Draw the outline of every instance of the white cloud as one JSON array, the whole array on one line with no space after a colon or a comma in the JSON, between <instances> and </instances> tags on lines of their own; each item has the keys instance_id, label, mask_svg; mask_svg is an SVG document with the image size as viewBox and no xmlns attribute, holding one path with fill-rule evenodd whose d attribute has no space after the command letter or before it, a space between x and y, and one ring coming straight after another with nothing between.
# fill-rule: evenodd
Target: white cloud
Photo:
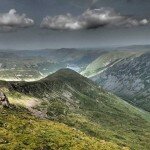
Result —
<instances>
[{"instance_id":1,"label":"white cloud","mask_svg":"<svg viewBox=\"0 0 150 150\"><path fill-rule=\"evenodd\" d=\"M28 18L27 18L25 14L20 15L19 13L18 15L15 9L11 9L8 13L0 13L0 29L6 31L7 31L17 28L23 28L28 27L34 25L34 21L32 19Z\"/></svg>"},{"instance_id":2,"label":"white cloud","mask_svg":"<svg viewBox=\"0 0 150 150\"><path fill-rule=\"evenodd\" d=\"M73 30L80 29L80 25L77 19L72 16L70 15L72 14L69 14L65 15L60 15L52 17L48 16L44 18L41 24L42 27L54 29L69 29Z\"/></svg>"},{"instance_id":3,"label":"white cloud","mask_svg":"<svg viewBox=\"0 0 150 150\"><path fill-rule=\"evenodd\" d=\"M142 25L145 25L149 23L150 22L146 19L144 19L140 21L141 26Z\"/></svg>"},{"instance_id":4,"label":"white cloud","mask_svg":"<svg viewBox=\"0 0 150 150\"><path fill-rule=\"evenodd\" d=\"M80 15L76 17L72 16L71 14L54 16L55 17L48 16L44 18L41 24L41 27L46 28L54 29L59 30L69 29L72 30L86 29L103 27L108 26L119 26L130 27L134 26L145 25L149 23L150 22L146 19L140 20L139 21L133 18L131 18L124 16L121 15L112 9L110 8L102 8L98 9L92 9L94 10L89 9L84 12Z\"/></svg>"}]
</instances>

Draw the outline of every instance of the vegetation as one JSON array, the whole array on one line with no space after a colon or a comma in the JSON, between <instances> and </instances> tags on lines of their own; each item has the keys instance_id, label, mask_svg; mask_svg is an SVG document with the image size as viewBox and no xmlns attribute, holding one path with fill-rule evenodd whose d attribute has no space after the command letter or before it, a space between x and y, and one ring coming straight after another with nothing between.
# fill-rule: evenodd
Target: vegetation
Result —
<instances>
[{"instance_id":1,"label":"vegetation","mask_svg":"<svg viewBox=\"0 0 150 150\"><path fill-rule=\"evenodd\" d=\"M13 110L6 109L0 108L0 149L3 150L20 150L24 149L33 150L40 150L38 149L45 150L83 150L83 149L87 150L91 149L96 150L121 150L122 148L115 144L110 142L107 142L103 140L99 140L95 138L93 138L73 128L71 128L63 124L46 120L40 120L30 115L28 111L22 108L13 108Z\"/></svg>"},{"instance_id":2,"label":"vegetation","mask_svg":"<svg viewBox=\"0 0 150 150\"><path fill-rule=\"evenodd\" d=\"M94 50L80 50L69 48L70 49L61 48L63 49L54 50L50 49L36 50L30 50L18 51L20 52L13 50L0 50L0 80L13 81L33 81L38 80L62 68L66 68L68 66L74 66L70 68L72 68L76 69L76 67L79 72L83 69L90 63L100 55L105 52Z\"/></svg>"},{"instance_id":3,"label":"vegetation","mask_svg":"<svg viewBox=\"0 0 150 150\"><path fill-rule=\"evenodd\" d=\"M91 78L93 80L98 84L105 88L105 89L114 93L133 105L142 109L150 112L150 97L149 93L150 89L150 75L149 77L150 71L150 52L147 52L137 57L133 57L127 58L122 60L110 67L106 67L108 68L103 72ZM97 61L97 65L98 67L98 63Z\"/></svg>"},{"instance_id":4,"label":"vegetation","mask_svg":"<svg viewBox=\"0 0 150 150\"><path fill-rule=\"evenodd\" d=\"M2 89L7 89L6 92L11 102L13 103L19 102L26 107L30 109L28 104L33 100L37 102L32 108L35 111L40 111L44 117L53 121L64 123L69 126L81 131L86 134L95 138L113 143L115 143L121 147L128 147L134 150L149 150L150 128L149 124L150 122L150 115L146 112L140 110L132 106L121 99L110 93L98 87L93 82L86 78L71 70L67 69L63 69L48 77L39 81L27 83L28 82L1 82ZM22 103L24 100L21 99L30 99L26 103Z\"/></svg>"},{"instance_id":5,"label":"vegetation","mask_svg":"<svg viewBox=\"0 0 150 150\"><path fill-rule=\"evenodd\" d=\"M143 53L139 52L135 52L123 51L112 51L114 52L109 52L105 54L105 53L99 57L87 66L85 70L81 73L84 75L88 77L93 76L97 74L111 66L126 58L132 57L132 58L137 56Z\"/></svg>"}]
</instances>

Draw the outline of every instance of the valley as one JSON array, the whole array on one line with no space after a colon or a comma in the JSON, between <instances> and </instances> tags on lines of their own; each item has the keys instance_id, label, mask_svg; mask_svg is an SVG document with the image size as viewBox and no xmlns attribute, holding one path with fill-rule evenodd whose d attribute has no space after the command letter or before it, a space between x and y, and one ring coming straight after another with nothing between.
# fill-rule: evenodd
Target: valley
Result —
<instances>
[{"instance_id":1,"label":"valley","mask_svg":"<svg viewBox=\"0 0 150 150\"><path fill-rule=\"evenodd\" d=\"M121 97L125 100L138 107L143 109L147 111L150 111L150 81L150 75L149 77L150 71L150 53L148 52L147 52L143 54L138 54L125 58L122 59L112 65L108 66L101 72L96 71L96 73L92 76L90 78L101 86L105 89L112 92ZM100 64L102 63L98 63L96 64Z\"/></svg>"},{"instance_id":2,"label":"valley","mask_svg":"<svg viewBox=\"0 0 150 150\"><path fill-rule=\"evenodd\" d=\"M107 150L122 149L126 150L130 149L137 150L141 149L145 150L149 150L150 125L150 118L149 109L150 99L149 72L150 68L149 57L149 51L131 50L121 51L123 50L87 50L65 49L60 49L56 50L21 51L19 54L17 51L0 51L0 88L7 96L12 106L11 108L1 108L1 113L0 118L1 124L1 134L3 138L0 139L0 148L13 149L21 149L28 146L32 149L50 147L55 150L56 149L90 149L90 145L96 150ZM26 132L28 133L31 127L29 120L33 122L32 127L34 128L32 136L29 138ZM40 145L39 144L33 145L31 141L42 141ZM25 125L25 131L21 130L20 123ZM43 135L43 139L38 135L45 132L46 127L47 133ZM17 140L17 135L23 133L24 137L20 135L19 142ZM66 142L66 136L69 138L71 145ZM6 120L8 127L4 128L3 124ZM61 143L56 143L58 138L62 138ZM52 132L56 135L55 141L51 133ZM12 123L12 116L16 121ZM72 139L77 134L80 136ZM9 133L10 136L6 136L6 132ZM48 144L42 140L48 140ZM16 142L13 147L10 144ZM13 136L11 132L16 132ZM18 116L17 112L21 113ZM45 124L48 124L47 129ZM38 128L33 127L38 125ZM31 140L27 141L28 138ZM78 140L79 144L76 143Z\"/></svg>"},{"instance_id":3,"label":"valley","mask_svg":"<svg viewBox=\"0 0 150 150\"><path fill-rule=\"evenodd\" d=\"M0 0L0 150L150 150L150 0Z\"/></svg>"},{"instance_id":4,"label":"valley","mask_svg":"<svg viewBox=\"0 0 150 150\"><path fill-rule=\"evenodd\" d=\"M47 76L48 75L53 73L58 70L62 68L70 68L75 70L76 71L80 72L91 62L99 56L104 53L106 53L102 50L93 50L95 51L87 50L66 49L50 50L45 49L43 50L27 50L19 52L14 50L1 50L0 53L0 78L1 80L12 81L33 81L38 80Z\"/></svg>"},{"instance_id":5,"label":"valley","mask_svg":"<svg viewBox=\"0 0 150 150\"><path fill-rule=\"evenodd\" d=\"M0 50L0 80L11 81L28 81L28 82L40 80L62 68L69 68L77 72L86 77L90 78L100 86L109 91L119 96L131 104L143 109L149 111L150 102L149 75L150 66L149 59L150 54L148 49L149 47L148 45L144 46L138 46L122 47L114 49L95 50L75 49L67 49L49 50L47 49L43 50L21 51L19 54L16 50L10 51L12 50L4 51ZM143 50L139 49L143 48Z\"/></svg>"}]
</instances>

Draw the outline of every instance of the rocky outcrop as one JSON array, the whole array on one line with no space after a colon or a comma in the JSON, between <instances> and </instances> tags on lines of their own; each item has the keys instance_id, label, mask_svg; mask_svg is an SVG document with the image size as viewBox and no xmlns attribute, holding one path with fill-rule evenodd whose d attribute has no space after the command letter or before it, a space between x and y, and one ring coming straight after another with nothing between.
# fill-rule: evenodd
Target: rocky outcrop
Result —
<instances>
[{"instance_id":1,"label":"rocky outcrop","mask_svg":"<svg viewBox=\"0 0 150 150\"><path fill-rule=\"evenodd\" d=\"M4 93L2 92L0 92L0 105L2 105L4 107L9 107L10 105L8 99Z\"/></svg>"},{"instance_id":2,"label":"rocky outcrop","mask_svg":"<svg viewBox=\"0 0 150 150\"><path fill-rule=\"evenodd\" d=\"M117 95L121 97L125 100L131 103L131 104L150 112L150 52L147 52L137 57L132 57L124 59L123 60L108 68L106 70L99 74L91 78L92 80L96 82L105 89L112 92Z\"/></svg>"}]
</instances>

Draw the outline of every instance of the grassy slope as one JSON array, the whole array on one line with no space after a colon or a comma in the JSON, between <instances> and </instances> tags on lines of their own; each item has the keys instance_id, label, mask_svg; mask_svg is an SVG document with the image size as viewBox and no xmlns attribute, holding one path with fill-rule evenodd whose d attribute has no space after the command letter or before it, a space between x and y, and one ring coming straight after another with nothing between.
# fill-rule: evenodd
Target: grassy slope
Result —
<instances>
[{"instance_id":1,"label":"grassy slope","mask_svg":"<svg viewBox=\"0 0 150 150\"><path fill-rule=\"evenodd\" d=\"M149 114L145 113L134 107L130 105L114 95L107 92L93 84L90 80L68 69L64 69L66 70L61 70L50 76L42 80L35 82L25 83L27 82L1 82L1 86L9 87L11 98L15 90L20 93L20 100L23 93L24 94L32 96L41 99L41 103L35 108L41 111L45 111L46 108L46 114L49 119L53 119L64 123L68 125L76 128L81 130L86 133L94 137L108 141L114 142L122 146L129 147L132 149L138 150L142 149L149 150L149 139L150 135L149 133L150 129L149 124Z\"/></svg>"},{"instance_id":2,"label":"grassy slope","mask_svg":"<svg viewBox=\"0 0 150 150\"><path fill-rule=\"evenodd\" d=\"M101 140L101 141L97 139L91 137L75 129L69 127L63 124L46 120L40 120L30 115L28 111L14 108L13 110L6 109L0 108L0 149L3 150L20 150L24 149L33 150L39 149L44 150L48 149L55 150L79 150L83 149L87 150L91 149L98 150L119 150L122 148L115 144Z\"/></svg>"},{"instance_id":3,"label":"grassy slope","mask_svg":"<svg viewBox=\"0 0 150 150\"><path fill-rule=\"evenodd\" d=\"M95 75L101 71L107 69L105 68L109 67L114 64L122 60L123 59L130 57L136 57L134 56L142 54L140 52L136 52L122 51L112 51L114 52L109 52L105 54L102 55L95 60L87 66L85 70L80 74L82 74L88 77Z\"/></svg>"}]
</instances>

